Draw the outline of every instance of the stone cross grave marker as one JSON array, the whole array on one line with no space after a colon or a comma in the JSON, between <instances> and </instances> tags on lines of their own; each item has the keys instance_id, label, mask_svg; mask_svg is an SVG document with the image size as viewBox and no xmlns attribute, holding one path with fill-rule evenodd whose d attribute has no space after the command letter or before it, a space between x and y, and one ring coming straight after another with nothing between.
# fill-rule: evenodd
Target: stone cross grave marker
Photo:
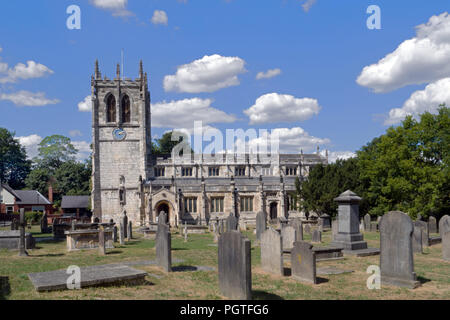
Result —
<instances>
[{"instance_id":1,"label":"stone cross grave marker","mask_svg":"<svg viewBox=\"0 0 450 320\"><path fill-rule=\"evenodd\" d=\"M439 229L442 239L442 255L444 260L449 261L450 261L450 216L446 215L440 219L439 224Z\"/></svg>"},{"instance_id":2,"label":"stone cross grave marker","mask_svg":"<svg viewBox=\"0 0 450 320\"><path fill-rule=\"evenodd\" d=\"M156 259L157 265L163 268L167 272L172 272L171 262L172 264L171 251L171 234L169 230L169 226L164 223L158 224L158 229L156 237Z\"/></svg>"},{"instance_id":3,"label":"stone cross grave marker","mask_svg":"<svg viewBox=\"0 0 450 320\"><path fill-rule=\"evenodd\" d=\"M220 235L218 247L218 262L219 284L220 291L225 297L236 300L251 300L252 296L251 291L251 242L238 231L228 231Z\"/></svg>"},{"instance_id":4,"label":"stone cross grave marker","mask_svg":"<svg viewBox=\"0 0 450 320\"><path fill-rule=\"evenodd\" d=\"M415 288L421 284L417 280L416 273L414 272L413 251L412 239L414 228L414 224L408 215L399 211L393 211L384 215L380 222L380 241L381 251L380 255L381 283L402 287Z\"/></svg>"},{"instance_id":5,"label":"stone cross grave marker","mask_svg":"<svg viewBox=\"0 0 450 320\"><path fill-rule=\"evenodd\" d=\"M261 268L267 272L272 273L283 276L284 275L283 260L283 250L282 239L281 235L271 227L265 231L261 235Z\"/></svg>"},{"instance_id":6,"label":"stone cross grave marker","mask_svg":"<svg viewBox=\"0 0 450 320\"><path fill-rule=\"evenodd\" d=\"M20 231L19 244L19 256L28 256L28 252L26 250L25 230L26 222L25 215L25 211L22 207L22 209L20 209L20 220L19 227Z\"/></svg>"},{"instance_id":7,"label":"stone cross grave marker","mask_svg":"<svg viewBox=\"0 0 450 320\"><path fill-rule=\"evenodd\" d=\"M267 223L266 216L264 212L261 211L257 213L256 218L256 238L257 240L261 240L261 236L263 232L267 229Z\"/></svg>"},{"instance_id":8,"label":"stone cross grave marker","mask_svg":"<svg viewBox=\"0 0 450 320\"><path fill-rule=\"evenodd\" d=\"M296 240L296 231L294 227L290 226L283 226L281 229L282 245L284 250L286 249L290 249L292 248L294 243Z\"/></svg>"},{"instance_id":9,"label":"stone cross grave marker","mask_svg":"<svg viewBox=\"0 0 450 320\"><path fill-rule=\"evenodd\" d=\"M303 241L296 241L293 248L291 252L291 273L293 278L297 280L315 284L317 283L316 272L316 258L315 253L311 244Z\"/></svg>"},{"instance_id":10,"label":"stone cross grave marker","mask_svg":"<svg viewBox=\"0 0 450 320\"><path fill-rule=\"evenodd\" d=\"M428 225L429 229L429 233L438 233L437 226L436 218L432 216L429 217Z\"/></svg>"}]
</instances>

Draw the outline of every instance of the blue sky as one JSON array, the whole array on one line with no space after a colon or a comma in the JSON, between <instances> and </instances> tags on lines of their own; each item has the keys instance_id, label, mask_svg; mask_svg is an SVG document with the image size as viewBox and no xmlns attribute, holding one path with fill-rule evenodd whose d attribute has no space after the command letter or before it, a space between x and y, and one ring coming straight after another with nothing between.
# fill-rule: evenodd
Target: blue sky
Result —
<instances>
[{"instance_id":1,"label":"blue sky","mask_svg":"<svg viewBox=\"0 0 450 320\"><path fill-rule=\"evenodd\" d=\"M89 0L81 1L49 0L29 1L3 1L0 7L0 126L13 130L32 155L40 138L54 134L70 136L85 156L91 137L91 112L79 111L79 105L90 93L90 78L94 70L94 62L98 57L102 74L112 78L115 74L115 65L120 62L121 48L125 50L125 77L137 77L140 58L149 75L154 117L153 134L159 135L176 125L189 127L188 119L205 118L208 126L223 130L230 128L280 129L283 142L280 149L287 152L314 152L317 144L335 156L348 156L375 137L383 133L389 125L397 125L406 114L416 115L425 110L435 112L438 103L450 102L450 23L449 1L318 0L312 2L308 11L303 5L308 1L292 0L251 1L247 0ZM67 7L74 4L81 8L81 30L70 30L66 27ZM370 5L378 5L381 10L381 30L368 30L366 23L370 15L365 12ZM273 76L257 80L259 72L267 73L270 69ZM204 80L189 83L189 76L197 76ZM194 67L206 64L207 71ZM173 109L180 111L178 117L173 116Z\"/></svg>"}]
</instances>

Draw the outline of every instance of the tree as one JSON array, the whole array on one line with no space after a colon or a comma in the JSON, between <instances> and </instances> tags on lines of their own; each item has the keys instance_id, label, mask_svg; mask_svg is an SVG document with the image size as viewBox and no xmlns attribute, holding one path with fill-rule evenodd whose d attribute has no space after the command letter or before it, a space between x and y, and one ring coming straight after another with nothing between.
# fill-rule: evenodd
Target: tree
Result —
<instances>
[{"instance_id":1,"label":"tree","mask_svg":"<svg viewBox=\"0 0 450 320\"><path fill-rule=\"evenodd\" d=\"M52 173L55 170L65 162L70 161L75 161L75 156L79 151L72 145L70 138L64 136L58 135L53 135L45 138L39 143L38 151L39 153L38 157L32 160L40 167L49 169Z\"/></svg>"},{"instance_id":2,"label":"tree","mask_svg":"<svg viewBox=\"0 0 450 320\"><path fill-rule=\"evenodd\" d=\"M48 191L48 182L50 181L51 177L48 170L44 168L34 168L27 177L25 181L25 182L27 189L40 191L39 192L44 195L47 195Z\"/></svg>"},{"instance_id":3,"label":"tree","mask_svg":"<svg viewBox=\"0 0 450 320\"><path fill-rule=\"evenodd\" d=\"M57 192L54 199L55 204L59 207L62 195L90 195L90 187L91 169L88 162L82 163L74 161L69 161L64 163L55 171L54 178L55 182L54 187Z\"/></svg>"},{"instance_id":4,"label":"tree","mask_svg":"<svg viewBox=\"0 0 450 320\"><path fill-rule=\"evenodd\" d=\"M152 152L156 155L158 155L171 154L174 147L178 145L181 142L187 142L189 145L188 137L187 135L181 132L172 131L164 133L162 137L156 141L156 144L152 143ZM172 140L172 137L175 132L179 137L179 139L174 139L175 141ZM193 151L191 148L191 152L193 153ZM182 155L182 153L179 154Z\"/></svg>"},{"instance_id":5,"label":"tree","mask_svg":"<svg viewBox=\"0 0 450 320\"><path fill-rule=\"evenodd\" d=\"M15 133L11 132L4 128L0 128L0 181L9 184L14 189L22 189L25 185L24 180L25 180L30 171L31 163L27 158L25 149L15 137L14 139Z\"/></svg>"}]
</instances>

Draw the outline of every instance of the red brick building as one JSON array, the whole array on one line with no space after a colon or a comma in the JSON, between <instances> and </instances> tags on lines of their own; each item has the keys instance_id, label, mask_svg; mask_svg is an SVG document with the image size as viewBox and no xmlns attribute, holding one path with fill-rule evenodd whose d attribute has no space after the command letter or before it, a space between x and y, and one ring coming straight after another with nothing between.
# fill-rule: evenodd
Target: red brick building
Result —
<instances>
[{"instance_id":1,"label":"red brick building","mask_svg":"<svg viewBox=\"0 0 450 320\"><path fill-rule=\"evenodd\" d=\"M49 200L36 190L14 190L6 184L0 184L0 214L11 214L18 211L22 208L27 212L35 211L44 212L48 214L53 214L53 204Z\"/></svg>"}]
</instances>

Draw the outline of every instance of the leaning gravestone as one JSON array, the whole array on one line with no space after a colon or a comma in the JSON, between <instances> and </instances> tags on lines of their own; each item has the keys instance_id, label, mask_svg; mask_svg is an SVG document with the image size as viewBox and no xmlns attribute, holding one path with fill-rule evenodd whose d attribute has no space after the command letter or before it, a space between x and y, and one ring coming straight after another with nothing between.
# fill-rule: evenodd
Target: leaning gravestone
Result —
<instances>
[{"instance_id":1,"label":"leaning gravestone","mask_svg":"<svg viewBox=\"0 0 450 320\"><path fill-rule=\"evenodd\" d=\"M439 229L442 239L442 251L443 259L447 261L450 261L450 216L446 215L440 219L439 224Z\"/></svg>"},{"instance_id":2,"label":"leaning gravestone","mask_svg":"<svg viewBox=\"0 0 450 320\"><path fill-rule=\"evenodd\" d=\"M414 229L414 225L409 216L402 212L398 211L393 211L384 215L380 222L380 240L381 252L380 257L381 279L381 283L402 287L415 288L421 284L417 279L416 274L414 270L412 238Z\"/></svg>"},{"instance_id":3,"label":"leaning gravestone","mask_svg":"<svg viewBox=\"0 0 450 320\"><path fill-rule=\"evenodd\" d=\"M267 228L267 224L266 217L265 213L260 211L260 212L257 213L256 218L256 238L257 240L261 240L261 235Z\"/></svg>"},{"instance_id":4,"label":"leaning gravestone","mask_svg":"<svg viewBox=\"0 0 450 320\"><path fill-rule=\"evenodd\" d=\"M238 231L228 231L220 235L218 249L218 261L219 287L222 294L228 298L238 300L249 300L252 298L251 291L251 242Z\"/></svg>"},{"instance_id":5,"label":"leaning gravestone","mask_svg":"<svg viewBox=\"0 0 450 320\"><path fill-rule=\"evenodd\" d=\"M284 275L283 262L283 250L282 239L281 235L277 231L272 228L270 228L263 232L261 236L261 265L262 269L268 272L273 273L279 275Z\"/></svg>"},{"instance_id":6,"label":"leaning gravestone","mask_svg":"<svg viewBox=\"0 0 450 320\"><path fill-rule=\"evenodd\" d=\"M371 231L371 216L368 214L366 214L363 219L364 223L364 227L365 231Z\"/></svg>"},{"instance_id":7,"label":"leaning gravestone","mask_svg":"<svg viewBox=\"0 0 450 320\"><path fill-rule=\"evenodd\" d=\"M156 261L157 265L163 268L167 272L172 272L171 261L172 263L171 254L171 234L169 230L169 226L164 223L158 224L158 229L156 237Z\"/></svg>"},{"instance_id":8,"label":"leaning gravestone","mask_svg":"<svg viewBox=\"0 0 450 320\"><path fill-rule=\"evenodd\" d=\"M132 240L132 223L133 222L129 221L127 227L128 228L127 231L127 239L128 241Z\"/></svg>"},{"instance_id":9,"label":"leaning gravestone","mask_svg":"<svg viewBox=\"0 0 450 320\"><path fill-rule=\"evenodd\" d=\"M236 217L232 214L231 214L227 217L226 222L226 230L229 231L234 231L238 229L238 221L237 217Z\"/></svg>"},{"instance_id":10,"label":"leaning gravestone","mask_svg":"<svg viewBox=\"0 0 450 320\"><path fill-rule=\"evenodd\" d=\"M310 242L317 243L321 243L322 241L322 232L317 229L315 229L314 231L313 229L312 236L312 241Z\"/></svg>"},{"instance_id":11,"label":"leaning gravestone","mask_svg":"<svg viewBox=\"0 0 450 320\"><path fill-rule=\"evenodd\" d=\"M436 218L432 216L430 216L429 219L428 223L429 233L438 233L437 226Z\"/></svg>"},{"instance_id":12,"label":"leaning gravestone","mask_svg":"<svg viewBox=\"0 0 450 320\"><path fill-rule=\"evenodd\" d=\"M292 248L297 236L296 235L296 231L294 227L290 226L283 226L281 230L282 246L284 250L288 249L288 250Z\"/></svg>"},{"instance_id":13,"label":"leaning gravestone","mask_svg":"<svg viewBox=\"0 0 450 320\"><path fill-rule=\"evenodd\" d=\"M412 239L413 247L413 252L416 253L423 253L423 245L422 240L423 232L421 228L416 226L414 226L414 230Z\"/></svg>"},{"instance_id":14,"label":"leaning gravestone","mask_svg":"<svg viewBox=\"0 0 450 320\"><path fill-rule=\"evenodd\" d=\"M293 278L300 281L303 281L315 284L317 283L316 274L316 258L315 253L311 244L303 241L296 241L293 248L291 252L291 273Z\"/></svg>"},{"instance_id":15,"label":"leaning gravestone","mask_svg":"<svg viewBox=\"0 0 450 320\"><path fill-rule=\"evenodd\" d=\"M429 245L429 232L428 225L425 221L417 220L414 222L414 226L422 229L422 240L423 246L428 247Z\"/></svg>"}]
</instances>

